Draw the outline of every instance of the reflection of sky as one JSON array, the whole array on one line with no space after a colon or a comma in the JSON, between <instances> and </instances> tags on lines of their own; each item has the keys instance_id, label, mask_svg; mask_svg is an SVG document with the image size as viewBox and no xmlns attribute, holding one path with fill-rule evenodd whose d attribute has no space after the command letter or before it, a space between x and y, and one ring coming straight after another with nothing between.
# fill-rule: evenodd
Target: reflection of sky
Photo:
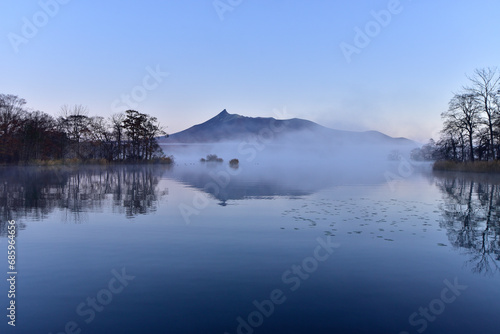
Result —
<instances>
[{"instance_id":1,"label":"reflection of sky","mask_svg":"<svg viewBox=\"0 0 500 334\"><path fill-rule=\"evenodd\" d=\"M92 115L111 115L111 104L123 94L129 94L136 85L141 85L148 66L155 67L158 63L162 70L171 74L134 109L157 116L171 134L206 120L225 108L230 112L252 116L276 116L272 110L286 107L290 116L310 119L329 127L353 130L375 129L393 136L405 136L422 141L437 135L441 124L440 113L446 110L451 94L466 82L465 73L471 74L474 68L498 65L499 46L493 42L497 37L499 2L492 0L476 2L430 2L401 0L403 11L392 19L360 54L354 54L351 65L346 62L339 46L343 42L353 44L356 27L364 28L372 19L371 11L386 10L388 0L356 2L338 1L296 1L292 2L244 1L220 21L211 1L146 1L138 2L113 0L104 2L72 1L62 6L56 15L26 44L21 44L19 53L14 53L7 37L9 33L21 34L24 16L29 20L41 9L37 1L9 1L0 12L0 34L3 38L0 48L2 54L0 92L17 94L27 99L30 107L57 115L62 104L85 104Z\"/></svg>"}]
</instances>

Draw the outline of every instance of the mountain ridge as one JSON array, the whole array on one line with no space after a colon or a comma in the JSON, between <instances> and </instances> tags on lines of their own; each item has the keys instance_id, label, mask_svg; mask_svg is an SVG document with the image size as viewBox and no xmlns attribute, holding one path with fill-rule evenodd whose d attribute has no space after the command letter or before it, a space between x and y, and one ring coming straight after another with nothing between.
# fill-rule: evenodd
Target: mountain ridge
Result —
<instances>
[{"instance_id":1,"label":"mountain ridge","mask_svg":"<svg viewBox=\"0 0 500 334\"><path fill-rule=\"evenodd\" d=\"M305 141L314 139L341 144L353 143L364 144L388 143L401 145L402 144L418 146L416 142L403 137L395 138L378 131L373 130L360 132L332 129L308 120L297 118L282 120L276 119L272 117L251 117L228 113L226 108L217 115L202 123L194 125L182 131L173 134L167 137L160 138L160 144L179 143L213 143L238 140L244 140L256 136L279 138L289 134L293 135L302 136Z\"/></svg>"}]
</instances>

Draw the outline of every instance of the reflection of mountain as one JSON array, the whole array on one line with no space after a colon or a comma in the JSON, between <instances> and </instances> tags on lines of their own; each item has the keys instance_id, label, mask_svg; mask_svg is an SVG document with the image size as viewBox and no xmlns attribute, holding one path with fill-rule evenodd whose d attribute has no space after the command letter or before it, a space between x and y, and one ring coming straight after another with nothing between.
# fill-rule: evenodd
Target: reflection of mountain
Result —
<instances>
[{"instance_id":1,"label":"reflection of mountain","mask_svg":"<svg viewBox=\"0 0 500 334\"><path fill-rule=\"evenodd\" d=\"M441 225L447 229L448 238L453 246L464 250L470 255L470 263L474 265L473 272L491 274L499 271L500 253L500 178L486 175L475 175L438 173L439 178L437 182L444 195L445 203L443 207L443 218Z\"/></svg>"},{"instance_id":2,"label":"reflection of mountain","mask_svg":"<svg viewBox=\"0 0 500 334\"><path fill-rule=\"evenodd\" d=\"M160 143L209 143L227 141L239 141L260 136L267 139L272 138L279 138L287 135L302 140L316 141L320 143L351 144L383 144L397 146L407 145L417 147L416 143L405 138L393 138L376 131L357 132L336 130L324 127L316 123L307 120L301 119L278 120L273 118L252 117L248 117L235 114L229 114L225 109L222 112L207 121L161 139Z\"/></svg>"},{"instance_id":3,"label":"reflection of mountain","mask_svg":"<svg viewBox=\"0 0 500 334\"><path fill-rule=\"evenodd\" d=\"M387 166L374 167L362 173L353 172L353 167L329 166L326 170L305 164L276 166L264 163L260 165L250 165L243 163L239 170L233 170L224 163L200 163L195 165L176 166L168 173L168 177L209 194L220 201L220 205L225 205L227 201L251 198L296 197L309 195L330 187L349 184L378 184L386 182L384 174Z\"/></svg>"},{"instance_id":4,"label":"reflection of mountain","mask_svg":"<svg viewBox=\"0 0 500 334\"><path fill-rule=\"evenodd\" d=\"M239 200L247 198L266 198L278 196L296 197L310 194L320 189L320 185L311 183L307 184L295 184L287 182L283 182L284 180L266 177L262 178L251 176L231 176L218 169L208 170L201 172L197 170L191 170L185 168L181 171L176 171L170 176L178 181L191 187L204 191L220 201L219 205L226 205L227 200Z\"/></svg>"},{"instance_id":5,"label":"reflection of mountain","mask_svg":"<svg viewBox=\"0 0 500 334\"><path fill-rule=\"evenodd\" d=\"M73 215L74 220L79 221L78 216L83 212L90 212L106 206L113 206L128 217L140 214L144 214L155 210L159 197L165 194L158 189L158 182L166 167L162 166L131 166L99 167L84 166L75 168L66 167L56 168L23 167L7 168L0 169L0 219L4 222L9 219L17 219L28 215L32 219L43 219L56 208L64 208Z\"/></svg>"}]
</instances>

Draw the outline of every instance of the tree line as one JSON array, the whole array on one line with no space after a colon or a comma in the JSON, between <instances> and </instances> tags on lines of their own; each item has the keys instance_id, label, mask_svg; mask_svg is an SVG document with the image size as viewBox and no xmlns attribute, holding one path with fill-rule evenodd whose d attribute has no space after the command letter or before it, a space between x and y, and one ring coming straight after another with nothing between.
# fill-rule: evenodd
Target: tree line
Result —
<instances>
[{"instance_id":1,"label":"tree line","mask_svg":"<svg viewBox=\"0 0 500 334\"><path fill-rule=\"evenodd\" d=\"M25 163L36 161L66 159L74 159L80 161L103 160L110 162L127 162L148 161L164 158L163 152L157 141L157 137L165 135L163 128L155 117L133 110L128 110L122 113L118 113L108 118L97 116L89 116L87 108L81 105L70 106L66 105L62 106L60 116L54 117L44 112L28 110L24 99L14 95L0 94L0 163Z\"/></svg>"},{"instance_id":2,"label":"tree line","mask_svg":"<svg viewBox=\"0 0 500 334\"><path fill-rule=\"evenodd\" d=\"M500 72L495 68L475 69L473 76L468 77L470 83L463 87L459 92L455 93L449 103L448 110L442 113L443 125L440 139L436 142L432 140L421 148L412 152L412 157L417 160L446 160L459 162L484 160L485 161L500 160Z\"/></svg>"}]
</instances>

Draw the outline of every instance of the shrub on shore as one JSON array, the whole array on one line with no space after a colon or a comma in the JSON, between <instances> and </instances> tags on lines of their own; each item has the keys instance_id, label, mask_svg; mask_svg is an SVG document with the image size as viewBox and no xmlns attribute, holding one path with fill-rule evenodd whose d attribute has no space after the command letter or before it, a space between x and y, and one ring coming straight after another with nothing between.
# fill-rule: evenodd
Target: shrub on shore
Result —
<instances>
[{"instance_id":1,"label":"shrub on shore","mask_svg":"<svg viewBox=\"0 0 500 334\"><path fill-rule=\"evenodd\" d=\"M440 171L452 171L465 172L488 173L500 173L500 161L484 161L466 162L444 161L436 161L433 166L433 170Z\"/></svg>"},{"instance_id":2,"label":"shrub on shore","mask_svg":"<svg viewBox=\"0 0 500 334\"><path fill-rule=\"evenodd\" d=\"M153 158L151 162L151 163L156 164L165 164L169 165L174 163L174 157L172 156L165 156L167 157Z\"/></svg>"},{"instance_id":3,"label":"shrub on shore","mask_svg":"<svg viewBox=\"0 0 500 334\"><path fill-rule=\"evenodd\" d=\"M110 165L133 164L164 164L169 165L174 163L174 159L173 156L168 156L166 157L160 157L154 158L150 160L146 160L133 162L127 161L109 161L103 158L99 159L94 159L82 160L77 158L65 159L50 159L44 160L40 159L28 161L29 162L22 163L23 165L36 166L68 166L91 165Z\"/></svg>"}]
</instances>

